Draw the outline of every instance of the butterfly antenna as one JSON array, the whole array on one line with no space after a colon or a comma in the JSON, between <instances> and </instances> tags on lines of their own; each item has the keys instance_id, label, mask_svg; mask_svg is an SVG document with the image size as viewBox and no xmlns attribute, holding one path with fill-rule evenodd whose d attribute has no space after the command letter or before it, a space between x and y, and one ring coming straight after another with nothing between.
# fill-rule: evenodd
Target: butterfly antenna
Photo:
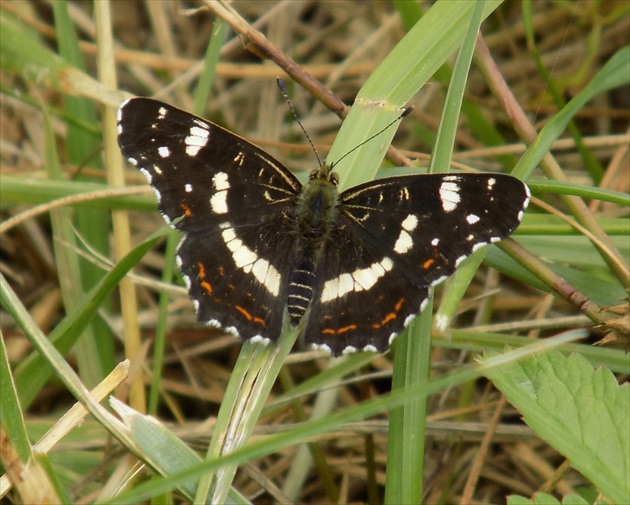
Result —
<instances>
[{"instance_id":1,"label":"butterfly antenna","mask_svg":"<svg viewBox=\"0 0 630 505\"><path fill-rule=\"evenodd\" d=\"M318 162L319 166L322 168L323 164L317 150L314 145L310 137L301 122L294 107L293 106L286 90L284 82L281 78L277 78L277 85L286 101L294 117L304 134L312 148L314 152Z\"/></svg>"},{"instance_id":2,"label":"butterfly antenna","mask_svg":"<svg viewBox=\"0 0 630 505\"><path fill-rule=\"evenodd\" d=\"M340 162L346 157L373 139L381 134L388 129L393 125L407 116L411 113L414 107L410 106L405 108L399 116L384 127L379 131L368 138L347 152L339 159L332 164L331 167L332 169L332 165L336 165Z\"/></svg>"}]
</instances>

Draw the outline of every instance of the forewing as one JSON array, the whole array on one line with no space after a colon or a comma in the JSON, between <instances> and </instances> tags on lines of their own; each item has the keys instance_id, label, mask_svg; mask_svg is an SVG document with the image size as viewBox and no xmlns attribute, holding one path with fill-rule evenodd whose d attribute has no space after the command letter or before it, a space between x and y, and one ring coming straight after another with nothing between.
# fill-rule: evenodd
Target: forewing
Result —
<instances>
[{"instance_id":1,"label":"forewing","mask_svg":"<svg viewBox=\"0 0 630 505\"><path fill-rule=\"evenodd\" d=\"M312 304L304 338L307 343L330 349L333 354L363 349L385 351L393 337L424 307L429 287L445 279L463 259L483 245L506 238L518 225L529 200L529 190L521 181L510 176L481 174L453 175L436 174L382 179L351 188L340 195L338 227L327 244L320 266L320 280Z\"/></svg>"},{"instance_id":2,"label":"forewing","mask_svg":"<svg viewBox=\"0 0 630 505\"><path fill-rule=\"evenodd\" d=\"M146 176L156 193L160 210L166 221L170 223L181 217L173 226L182 231L197 231L227 220L227 213L232 222L246 222L260 213L275 213L292 202L302 185L283 165L254 145L215 124L162 102L146 98L132 98L123 103L118 112L118 141L122 153Z\"/></svg>"},{"instance_id":3,"label":"forewing","mask_svg":"<svg viewBox=\"0 0 630 505\"><path fill-rule=\"evenodd\" d=\"M340 195L341 211L362 241L391 256L399 269L403 270L416 285L423 286L436 284L452 273L461 261L483 245L499 241L511 234L520 222L529 200L529 190L526 185L514 177L502 174L460 174L456 175L433 174L429 175L407 176L378 180L352 188Z\"/></svg>"}]
</instances>

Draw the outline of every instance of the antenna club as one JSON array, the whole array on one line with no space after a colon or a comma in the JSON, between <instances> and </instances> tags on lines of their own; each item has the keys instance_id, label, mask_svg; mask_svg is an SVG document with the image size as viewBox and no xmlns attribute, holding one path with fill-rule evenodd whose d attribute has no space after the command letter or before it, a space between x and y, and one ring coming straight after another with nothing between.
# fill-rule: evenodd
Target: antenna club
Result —
<instances>
[{"instance_id":1,"label":"antenna club","mask_svg":"<svg viewBox=\"0 0 630 505\"><path fill-rule=\"evenodd\" d=\"M400 119L402 119L406 117L413 111L415 107L412 105L407 107L406 107L401 114L399 118Z\"/></svg>"}]
</instances>

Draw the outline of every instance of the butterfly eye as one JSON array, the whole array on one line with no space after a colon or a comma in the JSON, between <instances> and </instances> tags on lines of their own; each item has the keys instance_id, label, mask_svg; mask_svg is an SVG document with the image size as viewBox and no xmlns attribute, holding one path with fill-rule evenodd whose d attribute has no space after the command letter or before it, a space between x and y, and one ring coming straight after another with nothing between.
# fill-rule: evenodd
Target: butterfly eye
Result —
<instances>
[{"instance_id":1,"label":"butterfly eye","mask_svg":"<svg viewBox=\"0 0 630 505\"><path fill-rule=\"evenodd\" d=\"M329 176L329 180L332 184L336 186L338 185L339 179L338 175L336 173L330 172Z\"/></svg>"},{"instance_id":2,"label":"butterfly eye","mask_svg":"<svg viewBox=\"0 0 630 505\"><path fill-rule=\"evenodd\" d=\"M309 180L312 180L318 177L319 175L320 170L319 169L315 169L311 171L309 175Z\"/></svg>"}]
</instances>

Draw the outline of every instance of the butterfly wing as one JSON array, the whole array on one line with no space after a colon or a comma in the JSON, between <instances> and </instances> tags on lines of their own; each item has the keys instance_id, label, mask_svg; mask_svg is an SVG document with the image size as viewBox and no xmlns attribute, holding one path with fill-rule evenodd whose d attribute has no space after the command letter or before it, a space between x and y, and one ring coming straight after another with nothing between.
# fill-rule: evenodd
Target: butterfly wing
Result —
<instances>
[{"instance_id":1,"label":"butterfly wing","mask_svg":"<svg viewBox=\"0 0 630 505\"><path fill-rule=\"evenodd\" d=\"M160 210L165 220L170 223L181 217L173 226L182 231L199 231L225 221L228 213L230 221L239 222L248 221L262 213L276 213L291 202L301 189L301 182L279 162L256 146L215 124L160 101L146 98L132 98L121 104L118 115L118 142L123 155L146 176L156 193Z\"/></svg>"},{"instance_id":2,"label":"butterfly wing","mask_svg":"<svg viewBox=\"0 0 630 505\"><path fill-rule=\"evenodd\" d=\"M307 343L330 349L333 354L363 349L385 351L392 338L403 329L426 302L429 287L440 282L452 273L461 261L483 245L505 238L518 226L529 199L529 190L522 182L512 176L483 174L455 175L434 175L406 176L374 181L351 188L340 195L339 224L326 246L318 273L320 281L313 299L304 338Z\"/></svg>"},{"instance_id":3,"label":"butterfly wing","mask_svg":"<svg viewBox=\"0 0 630 505\"><path fill-rule=\"evenodd\" d=\"M243 338L276 339L280 333L290 262L288 256L293 247L292 235L281 231L291 228L293 207L302 185L286 168L259 148L215 124L159 101L145 98L132 98L121 105L118 118L118 140L122 153L146 176L156 193L160 210L165 220L185 235L178 248L177 259L200 321L227 329Z\"/></svg>"}]
</instances>

